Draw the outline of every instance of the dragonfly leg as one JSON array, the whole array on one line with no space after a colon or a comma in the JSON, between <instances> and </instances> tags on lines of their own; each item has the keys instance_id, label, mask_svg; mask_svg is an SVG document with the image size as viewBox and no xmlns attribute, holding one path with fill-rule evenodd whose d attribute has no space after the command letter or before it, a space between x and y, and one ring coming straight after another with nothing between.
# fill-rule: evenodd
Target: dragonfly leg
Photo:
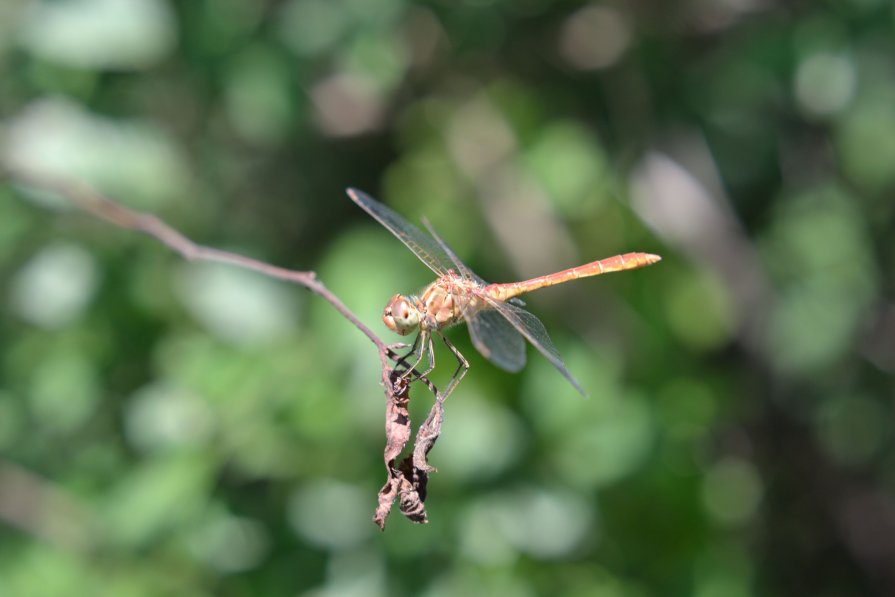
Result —
<instances>
[{"instance_id":1,"label":"dragonfly leg","mask_svg":"<svg viewBox=\"0 0 895 597\"><path fill-rule=\"evenodd\" d=\"M408 365L406 361L407 357L416 352L416 347L408 353L402 356L396 353L397 350L402 350L411 345L400 343L387 346L388 352L388 356L396 365L390 376L391 383L395 386L395 391L397 391L400 384L405 383L407 377L412 377L411 382L418 381L428 388L437 399L439 395L438 389L432 381L427 377L435 367L435 352L432 345L432 337L430 333L428 336L429 361L427 369L421 373L414 368L407 369Z\"/></svg>"},{"instance_id":2,"label":"dragonfly leg","mask_svg":"<svg viewBox=\"0 0 895 597\"><path fill-rule=\"evenodd\" d=\"M400 377L403 379L411 375L414 380L421 379L428 380L427 375L433 371L435 367L434 348L431 334L426 334L426 338L421 344L420 348L421 352L413 367L401 374ZM421 372L417 371L416 368L422 360L424 353L428 356L427 368ZM437 397L437 389L435 393Z\"/></svg>"},{"instance_id":3,"label":"dragonfly leg","mask_svg":"<svg viewBox=\"0 0 895 597\"><path fill-rule=\"evenodd\" d=\"M437 387L426 377L434 368L434 349L431 334L426 333L425 339L421 342L422 331L415 340L409 352L402 356L394 353L398 350L408 348L408 344L400 343L389 346L389 357L397 364L392 376L392 383L405 382L408 377L413 381L421 381L436 397L439 395ZM428 352L428 361L427 368L421 372L416 370L416 365L421 362L423 352ZM421 351L412 368L407 362L407 359L416 354L419 349Z\"/></svg>"},{"instance_id":4,"label":"dragonfly leg","mask_svg":"<svg viewBox=\"0 0 895 597\"><path fill-rule=\"evenodd\" d=\"M413 355L415 355L420 345L420 341L423 331L417 335L409 349L409 351L405 354L396 358L392 358L396 365L396 369L403 367L404 369L403 373L405 374L409 371L412 371L413 367L408 367L407 359ZM401 350L409 346L405 343L400 343L392 347L396 350Z\"/></svg>"},{"instance_id":5,"label":"dragonfly leg","mask_svg":"<svg viewBox=\"0 0 895 597\"><path fill-rule=\"evenodd\" d=\"M437 398L442 402L449 396L468 371L469 367L469 363L468 362L454 345L442 334L442 339L446 345L458 361L458 367L440 398Z\"/></svg>"},{"instance_id":6,"label":"dragonfly leg","mask_svg":"<svg viewBox=\"0 0 895 597\"><path fill-rule=\"evenodd\" d=\"M413 374L417 378L426 376L434 367L434 352L432 349L431 335L425 330L421 330L414 341L410 351L397 361L397 365L405 367L404 371L400 373L400 378L405 379ZM423 373L414 372L421 362L427 351L429 355L429 368ZM412 365L408 364L407 359L411 357L414 359Z\"/></svg>"},{"instance_id":7,"label":"dragonfly leg","mask_svg":"<svg viewBox=\"0 0 895 597\"><path fill-rule=\"evenodd\" d=\"M390 358L392 353L397 353L398 351L402 351L406 349L411 347L411 345L406 343L400 342L389 344L386 347L389 352Z\"/></svg>"},{"instance_id":8,"label":"dragonfly leg","mask_svg":"<svg viewBox=\"0 0 895 597\"><path fill-rule=\"evenodd\" d=\"M427 368L422 372L417 374L418 377L425 377L434 370L435 366L434 349L432 338L431 334L427 334L427 342L428 346L426 351L428 355L428 359Z\"/></svg>"}]
</instances>

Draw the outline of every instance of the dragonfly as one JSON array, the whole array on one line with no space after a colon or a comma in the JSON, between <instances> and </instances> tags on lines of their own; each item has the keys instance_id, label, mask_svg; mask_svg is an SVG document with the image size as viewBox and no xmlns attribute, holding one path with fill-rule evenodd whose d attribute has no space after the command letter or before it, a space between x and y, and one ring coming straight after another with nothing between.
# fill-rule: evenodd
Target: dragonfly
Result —
<instances>
[{"instance_id":1,"label":"dragonfly","mask_svg":"<svg viewBox=\"0 0 895 597\"><path fill-rule=\"evenodd\" d=\"M360 190L350 188L346 191L353 201L394 235L437 275L437 279L423 289L419 295L395 294L384 308L382 318L387 328L403 337L418 332L409 352L398 360L406 365L401 380L412 373L417 379L426 377L435 367L433 336L439 336L457 360L458 366L444 391L435 397L443 402L469 370L469 362L442 332L449 327L465 322L473 345L483 356L497 366L510 372L519 372L526 363L525 340L529 342L564 376L579 393L585 395L583 388L567 369L541 321L524 308L519 296L543 288L582 278L648 266L661 260L661 256L640 252L621 254L550 274L518 282L489 284L465 266L425 219L426 234L391 209ZM421 373L415 370L426 356L428 365Z\"/></svg>"}]
</instances>

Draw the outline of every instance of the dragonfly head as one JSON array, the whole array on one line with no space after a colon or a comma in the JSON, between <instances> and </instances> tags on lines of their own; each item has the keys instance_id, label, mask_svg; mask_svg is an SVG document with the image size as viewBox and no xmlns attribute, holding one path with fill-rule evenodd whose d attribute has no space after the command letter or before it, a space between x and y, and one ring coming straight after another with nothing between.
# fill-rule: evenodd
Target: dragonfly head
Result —
<instances>
[{"instance_id":1,"label":"dragonfly head","mask_svg":"<svg viewBox=\"0 0 895 597\"><path fill-rule=\"evenodd\" d=\"M419 311L413 302L400 294L396 294L390 299L383 312L383 321L389 329L403 336L411 333L419 328L420 322L420 315Z\"/></svg>"}]
</instances>

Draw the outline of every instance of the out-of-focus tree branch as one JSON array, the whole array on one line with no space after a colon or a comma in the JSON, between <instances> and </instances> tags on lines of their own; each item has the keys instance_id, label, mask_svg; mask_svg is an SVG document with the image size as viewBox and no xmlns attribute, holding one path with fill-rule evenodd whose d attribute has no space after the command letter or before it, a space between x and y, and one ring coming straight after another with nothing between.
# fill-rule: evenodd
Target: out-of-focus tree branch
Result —
<instances>
[{"instance_id":1,"label":"out-of-focus tree branch","mask_svg":"<svg viewBox=\"0 0 895 597\"><path fill-rule=\"evenodd\" d=\"M0 519L28 534L42 539L58 547L84 552L95 546L95 525L90 512L72 496L57 488L50 482L11 462L0 460Z\"/></svg>"}]
</instances>

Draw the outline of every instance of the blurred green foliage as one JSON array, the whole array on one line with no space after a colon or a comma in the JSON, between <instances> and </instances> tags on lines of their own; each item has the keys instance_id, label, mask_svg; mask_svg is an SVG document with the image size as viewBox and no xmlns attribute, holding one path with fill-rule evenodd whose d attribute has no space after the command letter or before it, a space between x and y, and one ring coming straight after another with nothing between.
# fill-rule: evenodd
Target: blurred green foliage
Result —
<instances>
[{"instance_id":1,"label":"blurred green foliage","mask_svg":"<svg viewBox=\"0 0 895 597\"><path fill-rule=\"evenodd\" d=\"M391 293L415 291L430 280L426 268L343 195L347 185L366 189L415 222L427 216L463 259L488 280L512 281L629 250L661 253L659 266L544 291L528 299L590 397L583 401L537 353L518 376L497 370L475 352L462 328L450 334L473 368L447 405L444 433L433 451L427 527L413 526L395 513L381 535L370 520L382 481L383 403L376 349L326 303L298 288L225 267L183 262L159 244L80 215L38 189L0 185L0 595L498 595L647 596L854 595L895 593L895 456L892 425L895 363L895 7L884 0L589 3L548 0L463 0L448 3L401 0L5 0L0 7L0 148L5 165L90 184L124 204L154 213L195 240L288 267L313 270L354 312L386 338L379 312ZM431 398L418 391L411 412L419 423Z\"/></svg>"}]
</instances>

